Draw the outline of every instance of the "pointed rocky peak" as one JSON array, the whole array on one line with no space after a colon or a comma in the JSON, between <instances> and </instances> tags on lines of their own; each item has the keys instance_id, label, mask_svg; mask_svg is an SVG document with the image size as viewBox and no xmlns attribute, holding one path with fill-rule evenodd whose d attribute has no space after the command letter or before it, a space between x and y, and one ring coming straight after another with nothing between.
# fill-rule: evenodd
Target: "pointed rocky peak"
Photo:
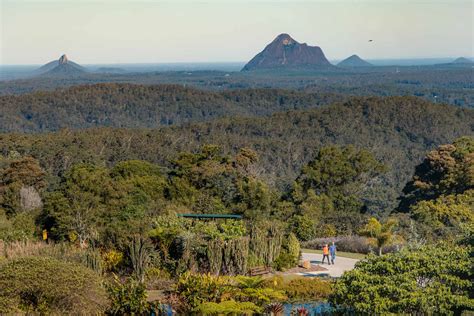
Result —
<instances>
[{"instance_id":1,"label":"pointed rocky peak","mask_svg":"<svg viewBox=\"0 0 474 316\"><path fill-rule=\"evenodd\" d=\"M279 35L258 54L246 64L242 70L274 69L305 68L303 69L313 68L332 67L320 47L314 46L309 46L304 43L302 44L293 39L289 34L283 33Z\"/></svg>"},{"instance_id":2,"label":"pointed rocky peak","mask_svg":"<svg viewBox=\"0 0 474 316\"><path fill-rule=\"evenodd\" d=\"M63 54L60 58L52 61L44 65L35 71L38 75L53 76L69 76L78 75L87 72L85 68L70 60L68 58L66 54Z\"/></svg>"},{"instance_id":3,"label":"pointed rocky peak","mask_svg":"<svg viewBox=\"0 0 474 316\"><path fill-rule=\"evenodd\" d=\"M60 65L62 64L66 64L68 63L68 59L66 55L67 54L63 54L59 59L59 63Z\"/></svg>"},{"instance_id":4,"label":"pointed rocky peak","mask_svg":"<svg viewBox=\"0 0 474 316\"><path fill-rule=\"evenodd\" d=\"M298 42L293 39L289 34L283 33L279 35L278 35L273 42L274 43L280 43L283 45L288 46L286 45L298 44Z\"/></svg>"}]
</instances>

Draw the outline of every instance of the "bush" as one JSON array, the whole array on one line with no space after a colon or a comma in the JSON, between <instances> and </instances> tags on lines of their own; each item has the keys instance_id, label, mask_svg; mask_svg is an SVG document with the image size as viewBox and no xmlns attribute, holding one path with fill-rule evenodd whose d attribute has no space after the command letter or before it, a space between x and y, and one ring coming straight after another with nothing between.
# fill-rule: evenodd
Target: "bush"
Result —
<instances>
[{"instance_id":1,"label":"bush","mask_svg":"<svg viewBox=\"0 0 474 316\"><path fill-rule=\"evenodd\" d=\"M302 278L294 279L283 285L282 289L285 291L290 301L315 301L324 300L328 298L332 292L331 284L330 281L324 280L317 278L300 277Z\"/></svg>"},{"instance_id":2,"label":"bush","mask_svg":"<svg viewBox=\"0 0 474 316\"><path fill-rule=\"evenodd\" d=\"M198 312L203 314L224 313L233 313L229 310L232 310L239 315L246 310L260 311L263 306L269 303L287 300L284 292L275 287L270 287L266 281L259 277L235 276L237 277L220 276L216 276L208 274L195 274L185 273L180 278L175 289L175 293L180 298L176 307L180 308L183 314L188 314L194 312Z\"/></svg>"},{"instance_id":3,"label":"bush","mask_svg":"<svg viewBox=\"0 0 474 316\"><path fill-rule=\"evenodd\" d=\"M104 267L105 270L111 272L116 271L118 265L122 262L123 258L123 253L112 249L102 253L102 260Z\"/></svg>"},{"instance_id":4,"label":"bush","mask_svg":"<svg viewBox=\"0 0 474 316\"><path fill-rule=\"evenodd\" d=\"M473 309L473 302L469 295L473 293L472 276L472 255L468 247L462 247L446 243L437 245L425 246L419 249L405 249L399 252L377 257L371 256L366 260L357 263L355 269L347 272L336 282L331 300L334 305L348 308L357 314L381 315L394 314L433 315L460 314L464 309Z\"/></svg>"},{"instance_id":5,"label":"bush","mask_svg":"<svg viewBox=\"0 0 474 316\"><path fill-rule=\"evenodd\" d=\"M102 279L91 270L77 264L62 262L52 258L42 257L24 257L7 262L0 267L0 313L17 313L26 312L52 314L67 314L79 311L85 314L96 314L104 311L106 304L106 295L101 285Z\"/></svg>"},{"instance_id":6,"label":"bush","mask_svg":"<svg viewBox=\"0 0 474 316\"><path fill-rule=\"evenodd\" d=\"M229 300L218 303L210 302L202 303L196 310L201 315L252 315L261 313L262 309L251 302L237 302L233 300Z\"/></svg>"},{"instance_id":7,"label":"bush","mask_svg":"<svg viewBox=\"0 0 474 316\"><path fill-rule=\"evenodd\" d=\"M154 306L147 302L147 296L145 286L132 278L127 279L125 282L121 282L116 275L113 280L107 284L106 288L109 296L110 305L106 313L113 315L148 315Z\"/></svg>"},{"instance_id":8,"label":"bush","mask_svg":"<svg viewBox=\"0 0 474 316\"><path fill-rule=\"evenodd\" d=\"M195 310L200 305L205 302L220 302L223 296L232 297L233 288L231 286L231 280L229 277L221 276L216 276L208 274L192 274L186 271L179 279L176 285L175 291L183 300L188 307L189 310Z\"/></svg>"},{"instance_id":9,"label":"bush","mask_svg":"<svg viewBox=\"0 0 474 316\"><path fill-rule=\"evenodd\" d=\"M294 256L285 251L282 251L272 264L273 268L279 271L284 271L295 266L296 265Z\"/></svg>"}]
</instances>

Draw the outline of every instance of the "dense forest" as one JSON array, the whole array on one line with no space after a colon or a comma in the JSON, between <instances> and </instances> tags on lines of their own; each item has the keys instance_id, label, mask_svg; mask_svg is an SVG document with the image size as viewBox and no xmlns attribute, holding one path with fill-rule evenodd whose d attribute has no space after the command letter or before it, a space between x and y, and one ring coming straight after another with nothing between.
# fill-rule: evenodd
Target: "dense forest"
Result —
<instances>
[{"instance_id":1,"label":"dense forest","mask_svg":"<svg viewBox=\"0 0 474 316\"><path fill-rule=\"evenodd\" d=\"M6 96L0 97L2 112L0 119L0 130L28 132L51 131L67 128L79 129L100 126L118 127L149 128L165 125L174 125L189 122L204 121L220 117L267 115L277 111L309 108L334 102L339 99L336 95L320 93L308 93L286 90L241 90L221 92L212 92L172 85L150 86L123 84L100 84L89 86L81 86L53 92L39 92L18 96Z\"/></svg>"},{"instance_id":2,"label":"dense forest","mask_svg":"<svg viewBox=\"0 0 474 316\"><path fill-rule=\"evenodd\" d=\"M282 188L290 186L302 165L308 162L322 145L352 145L369 150L389 168L366 197L374 204L371 208L375 213L393 207L404 183L408 180L415 166L429 150L437 145L450 142L460 136L473 135L474 114L472 110L434 104L412 97L371 98L353 98L345 102L308 110L282 112L263 117L233 118L228 117L203 123L195 123L157 129L118 129L104 128L81 130L65 129L55 133L33 134L1 134L2 152L5 156L11 151L16 151L23 155L30 155L36 158L52 176L57 176L76 162L89 162L111 166L123 160L138 159L164 164L182 151L193 151L206 144L216 144L222 147L225 153L235 153L239 148L248 147L256 151L260 157L256 167L264 179L272 186ZM248 111L269 113L274 103L280 106L303 107L311 102L312 97L308 95L308 103L297 97L300 93L288 93L286 100L279 91L254 91L244 98L241 91L222 94L207 93L170 87L174 90L197 93L202 103L208 95L217 99L246 104L261 104L260 109L256 106L240 107ZM139 116L137 111L127 112L133 117ZM70 114L64 121L74 120ZM126 121L116 120L120 124L126 125ZM176 100L176 96L172 94L167 97ZM113 119L114 115L110 113L107 117ZM55 115L59 111L47 113ZM96 102L102 105L102 99Z\"/></svg>"},{"instance_id":3,"label":"dense forest","mask_svg":"<svg viewBox=\"0 0 474 316\"><path fill-rule=\"evenodd\" d=\"M273 88L306 90L312 92L367 96L395 96L399 95L418 96L433 102L447 103L465 107L474 107L474 101L472 74L472 68L468 65L457 67L448 65L436 65L432 66L416 66L406 67L386 66L360 70L356 69L337 69L330 71L317 71L291 70L283 72L267 71L241 72L206 71L181 71L116 74L85 74L80 76L55 78L43 77L9 81L0 81L0 95L20 94L57 89L80 85L102 83L128 83L152 85L161 84L177 84L183 86L191 86L214 91L236 89Z\"/></svg>"}]
</instances>

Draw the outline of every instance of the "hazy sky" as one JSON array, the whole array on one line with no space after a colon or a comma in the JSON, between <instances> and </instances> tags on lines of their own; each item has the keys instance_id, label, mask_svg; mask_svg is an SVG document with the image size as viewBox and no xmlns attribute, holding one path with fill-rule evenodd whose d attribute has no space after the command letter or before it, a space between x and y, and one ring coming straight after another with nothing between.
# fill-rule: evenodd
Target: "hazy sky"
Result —
<instances>
[{"instance_id":1,"label":"hazy sky","mask_svg":"<svg viewBox=\"0 0 474 316\"><path fill-rule=\"evenodd\" d=\"M474 56L474 1L453 0L443 1L378 0L370 1L280 1L221 0L201 1L129 1L119 0L85 1L76 0L44 1L0 0L1 19L0 64L41 64L57 58L63 53L67 53L70 59L83 64L102 63L218 62L249 60L279 33L288 33L297 41L320 46L328 59L341 59L355 53L367 59Z\"/></svg>"}]
</instances>

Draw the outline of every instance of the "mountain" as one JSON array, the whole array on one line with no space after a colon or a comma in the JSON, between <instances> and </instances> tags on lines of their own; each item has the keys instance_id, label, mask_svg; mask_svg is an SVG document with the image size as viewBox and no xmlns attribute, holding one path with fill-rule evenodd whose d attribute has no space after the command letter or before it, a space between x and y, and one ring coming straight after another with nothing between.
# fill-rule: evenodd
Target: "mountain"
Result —
<instances>
[{"instance_id":1,"label":"mountain","mask_svg":"<svg viewBox=\"0 0 474 316\"><path fill-rule=\"evenodd\" d=\"M81 74L86 72L85 68L74 62L69 60L65 54L57 60L52 61L44 65L34 72L39 75L50 76L71 76Z\"/></svg>"},{"instance_id":2,"label":"mountain","mask_svg":"<svg viewBox=\"0 0 474 316\"><path fill-rule=\"evenodd\" d=\"M332 66L325 56L320 47L314 46L309 46L305 43L299 43L287 34L279 34L272 42L266 46L264 50L258 54L253 58L243 67L242 71L256 70L261 69L288 68L304 68L309 67L322 68L320 67L328 68Z\"/></svg>"},{"instance_id":3,"label":"mountain","mask_svg":"<svg viewBox=\"0 0 474 316\"><path fill-rule=\"evenodd\" d=\"M369 67L373 66L373 65L362 59L357 55L356 56L355 54L351 56L338 63L337 66L341 67L345 67L349 68L354 67Z\"/></svg>"},{"instance_id":4,"label":"mountain","mask_svg":"<svg viewBox=\"0 0 474 316\"><path fill-rule=\"evenodd\" d=\"M460 57L456 59L451 63L458 64L473 64L474 62L471 60L467 58L463 57Z\"/></svg>"}]
</instances>

